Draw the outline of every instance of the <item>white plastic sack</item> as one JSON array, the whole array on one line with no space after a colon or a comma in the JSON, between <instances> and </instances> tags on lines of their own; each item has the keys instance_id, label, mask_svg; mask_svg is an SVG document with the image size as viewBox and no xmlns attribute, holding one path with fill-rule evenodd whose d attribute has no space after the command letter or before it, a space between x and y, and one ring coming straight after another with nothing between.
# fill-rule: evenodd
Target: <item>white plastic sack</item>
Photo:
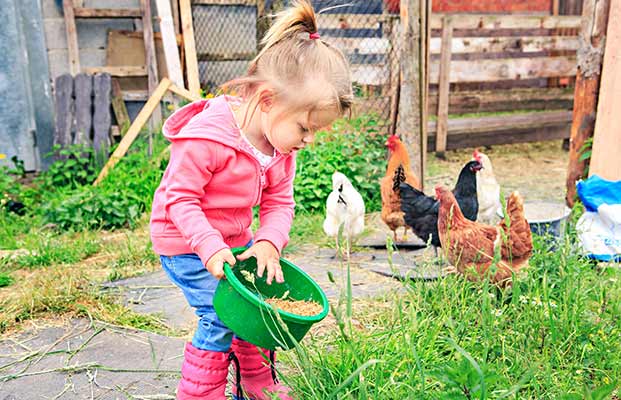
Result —
<instances>
[{"instance_id":1,"label":"white plastic sack","mask_svg":"<svg viewBox=\"0 0 621 400\"><path fill-rule=\"evenodd\" d=\"M621 204L602 204L598 207L597 212L587 211L580 217L576 227L580 241L584 250L589 257L602 261L621 260Z\"/></svg>"}]
</instances>

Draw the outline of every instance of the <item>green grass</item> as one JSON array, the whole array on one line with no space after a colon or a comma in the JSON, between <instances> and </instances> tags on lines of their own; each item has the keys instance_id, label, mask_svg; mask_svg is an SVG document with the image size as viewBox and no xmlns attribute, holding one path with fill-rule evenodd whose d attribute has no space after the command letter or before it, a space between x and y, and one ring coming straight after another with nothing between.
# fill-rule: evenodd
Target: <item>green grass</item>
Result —
<instances>
[{"instance_id":1,"label":"green grass","mask_svg":"<svg viewBox=\"0 0 621 400\"><path fill-rule=\"evenodd\" d=\"M486 283L471 283L458 276L452 276L432 283L408 282L404 284L405 292L387 301L365 303L354 300L354 328L348 330L349 322L336 319L345 330L331 329L328 334L307 340L300 351L290 356L289 363L296 372L285 376L296 389L296 399L503 399L607 398L590 392L610 393L619 382L621 367L621 269L599 269L577 256L573 244L568 241L553 252L548 252L542 240L536 239L536 249L527 276L518 280L511 289L502 290Z\"/></svg>"}]
</instances>

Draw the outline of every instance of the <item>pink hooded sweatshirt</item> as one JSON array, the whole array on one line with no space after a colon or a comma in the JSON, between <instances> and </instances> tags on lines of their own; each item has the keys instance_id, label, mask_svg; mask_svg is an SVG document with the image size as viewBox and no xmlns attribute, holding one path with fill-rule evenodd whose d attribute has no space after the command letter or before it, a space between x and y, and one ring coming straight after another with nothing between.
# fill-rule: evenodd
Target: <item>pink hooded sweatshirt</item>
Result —
<instances>
[{"instance_id":1,"label":"pink hooded sweatshirt","mask_svg":"<svg viewBox=\"0 0 621 400\"><path fill-rule=\"evenodd\" d=\"M254 236L254 241L267 240L280 251L286 246L294 213L293 182L295 171L295 155L278 153L264 169L253 154L250 146L242 136L228 102L237 102L235 98L221 96L208 100L202 100L184 106L167 119L163 127L164 136L172 142L170 160L159 187L154 196L150 225L153 248L157 254L169 256L192 253L198 254L204 264L219 250L246 245L253 237L250 227L253 216L252 207L260 204L260 227Z\"/></svg>"}]
</instances>

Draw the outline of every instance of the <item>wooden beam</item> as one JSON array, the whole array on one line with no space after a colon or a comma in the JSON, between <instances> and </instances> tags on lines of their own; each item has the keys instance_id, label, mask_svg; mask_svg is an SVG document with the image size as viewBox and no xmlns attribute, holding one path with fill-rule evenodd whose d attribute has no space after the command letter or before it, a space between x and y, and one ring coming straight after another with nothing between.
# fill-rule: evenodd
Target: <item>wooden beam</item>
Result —
<instances>
[{"instance_id":1,"label":"wooden beam","mask_svg":"<svg viewBox=\"0 0 621 400\"><path fill-rule=\"evenodd\" d=\"M111 101L116 120L119 127L120 135L124 136L131 123L127 110L123 97L123 93L120 86L119 79L113 78L111 83L112 87L112 97Z\"/></svg>"},{"instance_id":2,"label":"wooden beam","mask_svg":"<svg viewBox=\"0 0 621 400\"><path fill-rule=\"evenodd\" d=\"M90 74L81 73L74 77L75 114L76 129L73 144L83 145L87 147L91 147L91 141L93 97L93 78Z\"/></svg>"},{"instance_id":3,"label":"wooden beam","mask_svg":"<svg viewBox=\"0 0 621 400\"><path fill-rule=\"evenodd\" d=\"M390 21L389 20L390 28L389 39L390 37L391 50L389 54L390 60L390 68L389 72L390 76L390 82L389 87L392 92L390 94L390 109L389 113L390 123L390 135L396 135L399 98L400 78L400 72L399 61L401 53L399 35L399 21L395 19Z\"/></svg>"},{"instance_id":4,"label":"wooden beam","mask_svg":"<svg viewBox=\"0 0 621 400\"><path fill-rule=\"evenodd\" d=\"M178 37L182 36L181 35L180 19L179 10L179 5L178 0L169 0L171 1L171 5L173 22L175 30L175 35Z\"/></svg>"},{"instance_id":5,"label":"wooden beam","mask_svg":"<svg viewBox=\"0 0 621 400\"><path fill-rule=\"evenodd\" d=\"M465 37L453 38L451 47L452 53L489 53L510 52L521 53L551 51L574 51L578 49L578 37L568 36L513 36L501 37L495 36L493 37ZM441 38L431 38L431 50L432 54L439 54L441 49Z\"/></svg>"},{"instance_id":6,"label":"wooden beam","mask_svg":"<svg viewBox=\"0 0 621 400\"><path fill-rule=\"evenodd\" d=\"M175 94L184 98L191 101L196 101L201 100L200 96L174 84L171 84L169 88L168 89Z\"/></svg>"},{"instance_id":7,"label":"wooden beam","mask_svg":"<svg viewBox=\"0 0 621 400\"><path fill-rule=\"evenodd\" d=\"M460 14L458 18L455 18L453 29L460 29L544 29L567 28L579 28L581 24L581 20L580 16L571 16L567 15L561 16L514 15L509 14L501 15L494 15L484 14L480 15L474 14ZM442 29L442 18L445 14L439 13L433 15L431 19L431 29Z\"/></svg>"},{"instance_id":8,"label":"wooden beam","mask_svg":"<svg viewBox=\"0 0 621 400\"><path fill-rule=\"evenodd\" d=\"M190 92L198 94L200 93L200 83L196 50L193 28L192 11L190 0L180 0L180 13L181 17L184 48L186 62L187 82L188 82L187 86Z\"/></svg>"},{"instance_id":9,"label":"wooden beam","mask_svg":"<svg viewBox=\"0 0 621 400\"><path fill-rule=\"evenodd\" d=\"M184 87L183 74L181 68L179 52L176 39L172 13L170 4L170 0L156 0L157 13L160 20L160 32L161 32L168 77L173 83L181 87Z\"/></svg>"},{"instance_id":10,"label":"wooden beam","mask_svg":"<svg viewBox=\"0 0 621 400\"><path fill-rule=\"evenodd\" d=\"M594 135L591 161L590 162L589 175L596 174L605 179L614 181L621 180L621 128L621 25L617 23L608 23L600 89ZM621 22L621 2L613 1L610 6L609 21Z\"/></svg>"},{"instance_id":11,"label":"wooden beam","mask_svg":"<svg viewBox=\"0 0 621 400\"><path fill-rule=\"evenodd\" d=\"M442 32L442 50L440 60L438 99L437 126L436 139L436 154L441 157L444 157L444 153L446 149L448 124L449 101L450 81L450 68L452 45L451 47L453 30L451 17L445 17Z\"/></svg>"},{"instance_id":12,"label":"wooden beam","mask_svg":"<svg viewBox=\"0 0 621 400\"><path fill-rule=\"evenodd\" d=\"M85 8L78 7L74 8L75 18L138 18L142 15L140 9L103 8Z\"/></svg>"},{"instance_id":13,"label":"wooden beam","mask_svg":"<svg viewBox=\"0 0 621 400\"><path fill-rule=\"evenodd\" d=\"M93 185L96 185L102 181L107 175L109 171L126 153L129 148L140 132L142 128L149 119L154 110L155 110L160 106L160 102L166 92L172 83L169 79L164 78L160 83L147 102L143 107L114 152L110 157L105 166L103 167Z\"/></svg>"},{"instance_id":14,"label":"wooden beam","mask_svg":"<svg viewBox=\"0 0 621 400\"><path fill-rule=\"evenodd\" d=\"M580 16L566 15L559 16L539 15L512 15L508 14L502 15L478 14L461 14L454 20L454 29L544 29L567 28L580 28ZM324 14L318 14L318 24L321 29L378 29L381 24L394 17L383 14ZM445 14L439 13L433 13L430 19L430 29L442 30L442 19Z\"/></svg>"},{"instance_id":15,"label":"wooden beam","mask_svg":"<svg viewBox=\"0 0 621 400\"><path fill-rule=\"evenodd\" d=\"M110 74L96 74L93 79L94 104L93 123L94 138L93 139L93 148L96 159L102 162L106 160L109 154L110 140L111 116L110 112L111 78Z\"/></svg>"},{"instance_id":16,"label":"wooden beam","mask_svg":"<svg viewBox=\"0 0 621 400\"><path fill-rule=\"evenodd\" d=\"M103 67L89 67L83 68L83 72L90 74L106 73L116 77L140 77L147 76L147 70L145 66L105 66Z\"/></svg>"},{"instance_id":17,"label":"wooden beam","mask_svg":"<svg viewBox=\"0 0 621 400\"><path fill-rule=\"evenodd\" d=\"M568 171L566 185L566 204L572 208L576 199L576 182L585 176L585 170L588 164L588 160L580 160L586 140L592 137L595 125L595 121L600 79L603 49L606 37L606 29L610 0L585 0L583 7L582 22L580 34L580 48L578 52L578 70L575 87L575 93L572 125L571 130Z\"/></svg>"},{"instance_id":18,"label":"wooden beam","mask_svg":"<svg viewBox=\"0 0 621 400\"><path fill-rule=\"evenodd\" d=\"M460 60L451 62L450 83L477 82L483 82L503 80L512 80L553 77L562 76L572 76L576 74L576 58L572 56L561 56L555 57L512 58L502 59L470 60L472 61ZM439 62L432 62L431 67L431 83L439 83Z\"/></svg>"},{"instance_id":19,"label":"wooden beam","mask_svg":"<svg viewBox=\"0 0 621 400\"><path fill-rule=\"evenodd\" d=\"M79 48L78 47L77 33L73 3L73 0L63 0L63 9L67 40L69 60L69 67L70 73L74 76L80 72Z\"/></svg>"},{"instance_id":20,"label":"wooden beam","mask_svg":"<svg viewBox=\"0 0 621 400\"><path fill-rule=\"evenodd\" d=\"M397 133L405 144L408 150L413 171L421 183L424 181L422 159L422 137L423 133L421 129L422 119L421 106L422 102L421 81L425 77L421 75L421 50L420 43L421 37L420 14L420 4L413 0L401 0L400 11L402 27L402 52L400 68L402 76L401 83Z\"/></svg>"},{"instance_id":21,"label":"wooden beam","mask_svg":"<svg viewBox=\"0 0 621 400\"><path fill-rule=\"evenodd\" d=\"M158 73L156 53L154 41L151 7L151 0L140 0L141 9L145 51L145 64L147 68L147 72L148 90L150 95L154 92L158 85ZM153 143L152 145L153 132L155 126L161 123L162 117L161 110L158 106L152 113L151 124L148 137L148 152L149 156L152 155Z\"/></svg>"},{"instance_id":22,"label":"wooden beam","mask_svg":"<svg viewBox=\"0 0 621 400\"><path fill-rule=\"evenodd\" d=\"M54 145L66 146L72 143L71 136L72 123L73 119L73 114L72 110L73 106L73 102L74 80L70 74L64 74L55 78L54 92L55 102L54 100L55 110L55 128L53 142Z\"/></svg>"},{"instance_id":23,"label":"wooden beam","mask_svg":"<svg viewBox=\"0 0 621 400\"><path fill-rule=\"evenodd\" d=\"M483 91L467 91L453 92L449 98L449 108L452 114L521 110L552 110L571 109L573 102L573 89L557 88L538 88L532 89L491 90ZM432 115L436 114L438 105L439 97L437 92L429 94L430 104L427 112Z\"/></svg>"}]
</instances>

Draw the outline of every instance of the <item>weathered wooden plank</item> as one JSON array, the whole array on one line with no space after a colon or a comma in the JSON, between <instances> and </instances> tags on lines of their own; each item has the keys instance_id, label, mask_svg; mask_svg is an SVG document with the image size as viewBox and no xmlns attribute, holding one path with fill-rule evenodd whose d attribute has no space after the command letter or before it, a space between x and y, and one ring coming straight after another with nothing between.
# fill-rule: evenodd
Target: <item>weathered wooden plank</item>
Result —
<instances>
[{"instance_id":1,"label":"weathered wooden plank","mask_svg":"<svg viewBox=\"0 0 621 400\"><path fill-rule=\"evenodd\" d=\"M151 114L160 104L160 102L166 92L172 83L168 78L163 78L158 86L147 102L143 107L123 138L100 172L93 185L97 185L102 180L106 177L109 171L125 154L140 132L145 123L149 120Z\"/></svg>"},{"instance_id":2,"label":"weathered wooden plank","mask_svg":"<svg viewBox=\"0 0 621 400\"><path fill-rule=\"evenodd\" d=\"M179 5L178 0L170 0L172 8L172 15L175 32L175 36L179 37L181 33L180 20L179 9Z\"/></svg>"},{"instance_id":3,"label":"weathered wooden plank","mask_svg":"<svg viewBox=\"0 0 621 400\"><path fill-rule=\"evenodd\" d=\"M111 123L110 105L111 103L111 74L96 74L93 79L94 104L93 125L94 136L93 141L93 148L98 159L103 160L107 159L110 142L110 136L109 138Z\"/></svg>"},{"instance_id":4,"label":"weathered wooden plank","mask_svg":"<svg viewBox=\"0 0 621 400\"><path fill-rule=\"evenodd\" d=\"M194 36L192 14L192 10L190 0L179 0L182 28L185 57L186 60L187 86L191 93L200 93L200 85L197 56Z\"/></svg>"},{"instance_id":5,"label":"weathered wooden plank","mask_svg":"<svg viewBox=\"0 0 621 400\"><path fill-rule=\"evenodd\" d=\"M453 29L451 17L445 17L443 22L442 45L440 64L438 98L437 127L436 138L436 153L442 158L446 149L449 105L450 77L450 68L452 45L451 47Z\"/></svg>"},{"instance_id":6,"label":"weathered wooden plank","mask_svg":"<svg viewBox=\"0 0 621 400\"><path fill-rule=\"evenodd\" d=\"M536 29L541 28L545 29L564 28L579 28L581 20L580 16L568 16L570 15L557 16L521 15L515 14L495 15L481 14L483 15L471 14L459 14L458 18L455 18L454 25L454 29ZM431 21L431 29L442 29L442 18L444 14L438 13L432 16Z\"/></svg>"},{"instance_id":7,"label":"weathered wooden plank","mask_svg":"<svg viewBox=\"0 0 621 400\"><path fill-rule=\"evenodd\" d=\"M580 28L580 17L567 15L558 16L540 15L529 15L509 14L501 15L479 14L459 14L455 20L454 29L544 29L567 28ZM320 29L377 29L383 23L394 17L382 14L325 14L318 14L318 24ZM430 19L431 29L442 30L442 19L445 14L435 12Z\"/></svg>"},{"instance_id":8,"label":"weathered wooden plank","mask_svg":"<svg viewBox=\"0 0 621 400\"><path fill-rule=\"evenodd\" d=\"M544 57L509 59L478 60L476 61L453 61L451 64L450 79L451 83L456 82L481 82L501 80L509 80L550 77L559 76L571 76L576 74L576 58L571 56L562 56L560 57ZM439 80L439 62L431 62L431 83L437 84Z\"/></svg>"},{"instance_id":9,"label":"weathered wooden plank","mask_svg":"<svg viewBox=\"0 0 621 400\"><path fill-rule=\"evenodd\" d=\"M73 3L73 0L63 0L63 9L67 40L69 59L69 68L72 75L75 75L80 72L79 48L78 47L77 33Z\"/></svg>"},{"instance_id":10,"label":"weathered wooden plank","mask_svg":"<svg viewBox=\"0 0 621 400\"><path fill-rule=\"evenodd\" d=\"M448 128L449 134L471 134L492 131L509 131L515 129L528 129L540 126L554 125L558 125L571 122L572 116L572 111L549 111L551 112L530 113L471 118L459 118L449 119ZM435 134L437 127L436 121L430 121L428 125L429 131Z\"/></svg>"},{"instance_id":11,"label":"weathered wooden plank","mask_svg":"<svg viewBox=\"0 0 621 400\"><path fill-rule=\"evenodd\" d=\"M538 126L527 128L514 128L510 130L493 130L474 133L461 134L449 132L447 144L447 150L497 145L545 141L558 140L569 138L570 126L570 121L556 125ZM429 148L428 151L434 151L435 142L435 136L431 135L428 141Z\"/></svg>"},{"instance_id":12,"label":"weathered wooden plank","mask_svg":"<svg viewBox=\"0 0 621 400\"><path fill-rule=\"evenodd\" d=\"M181 69L180 58L175 33L175 28L173 22L173 18L171 9L170 0L156 0L157 13L160 19L159 24L163 43L165 59L167 66L167 71L169 79L175 84L181 87L184 87L183 74Z\"/></svg>"},{"instance_id":13,"label":"weathered wooden plank","mask_svg":"<svg viewBox=\"0 0 621 400\"><path fill-rule=\"evenodd\" d=\"M129 127L131 122L127 111L119 81L117 78L113 78L111 82L111 88L112 94L111 103L120 132L120 135L123 136Z\"/></svg>"},{"instance_id":14,"label":"weathered wooden plank","mask_svg":"<svg viewBox=\"0 0 621 400\"><path fill-rule=\"evenodd\" d=\"M571 109L573 102L573 90L561 88L544 88L540 89L521 89L478 91L452 92L449 101L449 109L452 114L501 111L522 110L554 110ZM438 104L438 92L431 92L429 98L429 107L428 112L432 115L436 113Z\"/></svg>"},{"instance_id":15,"label":"weathered wooden plank","mask_svg":"<svg viewBox=\"0 0 621 400\"><path fill-rule=\"evenodd\" d=\"M568 170L566 184L566 204L572 208L577 197L575 183L585 176L585 170L588 164L588 160L581 160L584 143L592 136L594 131L600 79L603 50L606 39L606 26L608 19L608 8L611 0L585 0L583 8L579 55L575 88L575 96L570 141Z\"/></svg>"},{"instance_id":16,"label":"weathered wooden plank","mask_svg":"<svg viewBox=\"0 0 621 400\"><path fill-rule=\"evenodd\" d=\"M477 53L518 52L525 53L547 51L575 51L578 47L578 38L571 36L523 36L521 37L467 37L453 38L452 43L452 53ZM432 54L439 54L441 50L441 38L431 38L431 50Z\"/></svg>"},{"instance_id":17,"label":"weathered wooden plank","mask_svg":"<svg viewBox=\"0 0 621 400\"><path fill-rule=\"evenodd\" d=\"M141 9L115 8L87 8L75 7L74 10L75 17L80 18L137 18L141 17Z\"/></svg>"},{"instance_id":18,"label":"weathered wooden plank","mask_svg":"<svg viewBox=\"0 0 621 400\"><path fill-rule=\"evenodd\" d=\"M401 37L399 20L394 19L389 22L390 30L389 34L390 42L393 46L389 54L390 60L390 67L389 71L390 79L389 87L391 91L389 103L390 107L389 115L390 121L390 135L396 134L400 86L400 77L399 56L401 51L399 38Z\"/></svg>"},{"instance_id":19,"label":"weathered wooden plank","mask_svg":"<svg viewBox=\"0 0 621 400\"><path fill-rule=\"evenodd\" d=\"M151 4L151 0L140 0L140 5L142 12L142 19L145 54L145 62L147 70L148 93L152 94L157 87L158 83L158 72L152 21ZM160 124L162 120L161 108L157 107L153 112L151 116L151 122L148 137L148 152L149 156L152 155L153 145L153 132L156 126Z\"/></svg>"},{"instance_id":20,"label":"weathered wooden plank","mask_svg":"<svg viewBox=\"0 0 621 400\"><path fill-rule=\"evenodd\" d=\"M592 154L589 171L590 175L596 174L605 179L614 181L621 180L621 137L621 25L617 22L621 20L621 2L613 1L610 6L609 20L616 23L608 23L601 81L600 92L597 110L597 117L595 125Z\"/></svg>"},{"instance_id":21,"label":"weathered wooden plank","mask_svg":"<svg viewBox=\"0 0 621 400\"><path fill-rule=\"evenodd\" d=\"M73 118L73 90L74 84L72 76L69 74L64 74L56 77L54 88L56 121L53 144L63 147L72 143L72 138L71 134Z\"/></svg>"},{"instance_id":22,"label":"weathered wooden plank","mask_svg":"<svg viewBox=\"0 0 621 400\"><path fill-rule=\"evenodd\" d=\"M117 77L134 77L147 76L147 68L143 65L141 66L114 66L92 67L88 67L84 68L84 71L89 74L94 74L103 73L111 75Z\"/></svg>"},{"instance_id":23,"label":"weathered wooden plank","mask_svg":"<svg viewBox=\"0 0 621 400\"><path fill-rule=\"evenodd\" d=\"M421 79L424 83L424 76L420 76L423 61L420 47L421 31L421 15L420 4L413 0L402 0L400 4L400 12L402 27L402 49L400 62L401 78L400 99L397 132L406 146L410 157L413 172L422 184L424 176L423 156L422 152L423 148L422 109L421 110L423 93Z\"/></svg>"},{"instance_id":24,"label":"weathered wooden plank","mask_svg":"<svg viewBox=\"0 0 621 400\"><path fill-rule=\"evenodd\" d=\"M75 106L76 128L73 143L91 147L92 113L93 99L92 101L93 91L93 78L91 75L80 73L74 77Z\"/></svg>"}]
</instances>

